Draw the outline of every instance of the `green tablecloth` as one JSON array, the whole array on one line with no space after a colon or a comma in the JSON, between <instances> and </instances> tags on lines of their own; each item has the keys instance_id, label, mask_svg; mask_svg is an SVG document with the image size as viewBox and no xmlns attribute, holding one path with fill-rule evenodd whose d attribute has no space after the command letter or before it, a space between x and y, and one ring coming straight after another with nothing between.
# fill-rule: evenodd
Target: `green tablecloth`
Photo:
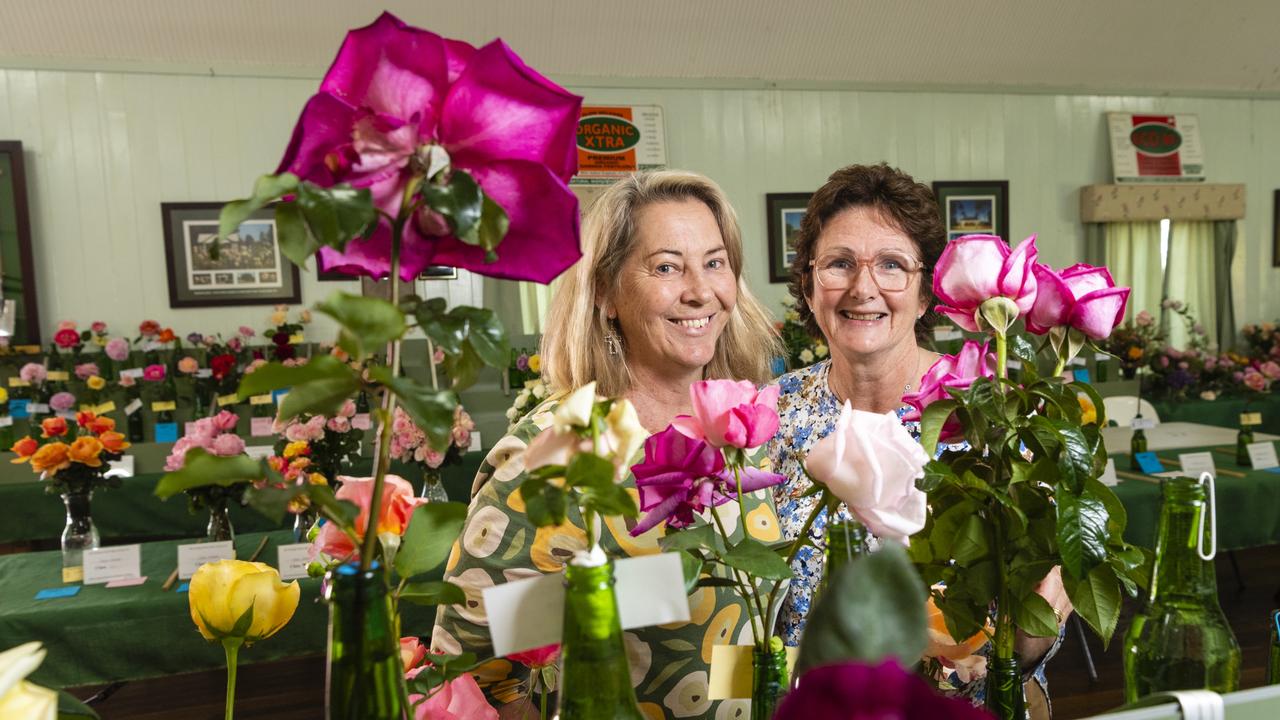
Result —
<instances>
[{"instance_id":1,"label":"green tablecloth","mask_svg":"<svg viewBox=\"0 0 1280 720\"><path fill-rule=\"evenodd\" d=\"M162 475L163 461L172 445L143 443L131 449L139 475L122 480L122 487L96 493L93 500L93 517L103 541L114 538L151 539L203 536L208 520L207 513L189 513L185 496L175 496L163 502L154 496L154 488ZM65 522L65 509L59 497L48 493L27 465L4 464L0 472L0 543L58 540ZM476 452L464 455L460 463L446 468L443 474L446 490L451 497L466 501L483 453ZM238 532L268 531L281 528L249 508L231 508L232 523ZM420 489L421 471L394 463L392 468ZM365 458L355 463L354 472L368 473L372 460Z\"/></svg>"},{"instance_id":2,"label":"green tablecloth","mask_svg":"<svg viewBox=\"0 0 1280 720\"><path fill-rule=\"evenodd\" d=\"M1162 422L1184 421L1223 427L1238 428L1240 414L1246 411L1246 404L1244 398L1230 397L1207 401L1196 398L1179 401L1163 400L1151 402ZM1268 395L1249 401L1247 411L1262 413L1262 425L1256 429L1262 432L1280 434L1280 396Z\"/></svg>"},{"instance_id":3,"label":"green tablecloth","mask_svg":"<svg viewBox=\"0 0 1280 720\"><path fill-rule=\"evenodd\" d=\"M153 677L220 668L225 663L221 646L204 641L191 620L187 593L161 590L161 585L176 566L178 540L143 544L140 564L147 581L139 586L108 589L101 585L83 586L76 596L36 601L35 596L41 589L61 587L61 552L27 553L0 557L0 647L11 647L34 639L43 642L49 654L30 680L50 687L68 687ZM320 579L301 579L301 602L292 620L278 634L240 653L241 665L324 652L327 640L327 608L319 599ZM429 635L434 619L434 609L404 604L404 634ZM276 566L276 545L292 542L291 532L279 531L268 534L271 539L258 560ZM264 533L238 535L235 544L238 557L246 559L257 547Z\"/></svg>"},{"instance_id":4,"label":"green tablecloth","mask_svg":"<svg viewBox=\"0 0 1280 720\"><path fill-rule=\"evenodd\" d=\"M1161 451L1158 457L1176 460L1179 453L1213 451L1214 462L1218 469L1245 472L1243 479L1219 473L1215 481L1217 505L1218 549L1225 550L1280 544L1280 474L1238 467L1234 461L1234 447L1230 453L1218 451L1214 446ZM1128 521L1125 538L1128 542L1150 548L1154 547L1161 501L1160 478L1151 478L1152 482L1120 476L1121 482L1113 489L1126 508ZM1127 471L1130 467L1129 455L1113 454L1118 470ZM1165 462L1166 469L1174 470L1178 466Z\"/></svg>"}]
</instances>

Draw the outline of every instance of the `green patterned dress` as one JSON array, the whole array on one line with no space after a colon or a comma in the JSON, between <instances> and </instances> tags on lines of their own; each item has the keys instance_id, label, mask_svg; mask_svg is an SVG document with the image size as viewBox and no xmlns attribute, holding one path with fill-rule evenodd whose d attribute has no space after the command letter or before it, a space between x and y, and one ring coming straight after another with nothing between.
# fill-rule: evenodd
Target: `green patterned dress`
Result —
<instances>
[{"instance_id":1,"label":"green patterned dress","mask_svg":"<svg viewBox=\"0 0 1280 720\"><path fill-rule=\"evenodd\" d=\"M445 578L466 592L466 604L440 607L432 636L433 649L451 653L470 651L485 659L493 654L481 590L493 585L547 573L559 573L575 551L586 549L581 515L572 507L564 525L536 529L527 519L518 489L526 477L522 458L528 442L550 423L554 398L537 407L491 450L477 473L465 527L447 562ZM718 720L749 718L749 700L711 701L708 697L709 665L713 644L750 644L752 637L745 606L730 587L698 588L689 598L691 621L624 632L634 686L641 710L649 718L714 718ZM529 672L524 666L498 657L483 665L475 677L494 706L526 701ZM600 544L614 559L659 552L657 541L667 531L664 523L633 539L628 531L635 523L614 516L606 520ZM768 490L745 497L747 512L746 524L752 536L766 543L782 538ZM738 504L729 502L717 509L728 527L741 528ZM639 502L631 475L623 483ZM426 628L406 628L406 633L424 633Z\"/></svg>"}]
</instances>

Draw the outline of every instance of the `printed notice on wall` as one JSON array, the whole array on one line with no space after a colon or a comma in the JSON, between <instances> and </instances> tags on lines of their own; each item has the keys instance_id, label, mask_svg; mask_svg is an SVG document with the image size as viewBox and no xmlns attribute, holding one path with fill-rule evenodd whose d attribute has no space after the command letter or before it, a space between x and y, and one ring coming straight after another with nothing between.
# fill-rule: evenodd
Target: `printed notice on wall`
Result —
<instances>
[{"instance_id":1,"label":"printed notice on wall","mask_svg":"<svg viewBox=\"0 0 1280 720\"><path fill-rule=\"evenodd\" d=\"M638 171L665 169L667 165L662 107L657 106L584 106L581 111L577 134L579 173L570 181L576 185L608 185L620 177Z\"/></svg>"},{"instance_id":2,"label":"printed notice on wall","mask_svg":"<svg viewBox=\"0 0 1280 720\"><path fill-rule=\"evenodd\" d=\"M1107 113L1112 154L1114 181L1118 183L1141 182L1204 182L1204 160L1197 115L1191 114L1161 115L1155 114Z\"/></svg>"}]
</instances>

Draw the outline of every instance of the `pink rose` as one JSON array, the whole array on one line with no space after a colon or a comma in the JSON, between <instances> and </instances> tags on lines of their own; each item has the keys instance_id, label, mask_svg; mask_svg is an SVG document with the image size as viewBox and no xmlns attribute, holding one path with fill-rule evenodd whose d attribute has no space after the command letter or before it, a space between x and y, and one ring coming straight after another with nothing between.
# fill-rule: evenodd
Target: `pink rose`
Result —
<instances>
[{"instance_id":1,"label":"pink rose","mask_svg":"<svg viewBox=\"0 0 1280 720\"><path fill-rule=\"evenodd\" d=\"M1048 265L1038 263L1032 268L1037 287L1035 302L1025 321L1029 332L1045 335L1052 327L1069 326L1096 340L1107 338L1123 318L1130 289L1125 287L1116 287L1108 270L1104 267L1095 267L1079 263L1056 274Z\"/></svg>"},{"instance_id":2,"label":"pink rose","mask_svg":"<svg viewBox=\"0 0 1280 720\"><path fill-rule=\"evenodd\" d=\"M143 377L145 380L155 382L163 381L166 376L166 367L162 364L152 364L144 368Z\"/></svg>"},{"instance_id":3,"label":"pink rose","mask_svg":"<svg viewBox=\"0 0 1280 720\"><path fill-rule=\"evenodd\" d=\"M427 699L414 707L414 720L498 720L499 716L496 710L488 704L472 675L464 674L448 682ZM424 696L416 694L411 694L408 701L412 704L421 700Z\"/></svg>"},{"instance_id":4,"label":"pink rose","mask_svg":"<svg viewBox=\"0 0 1280 720\"><path fill-rule=\"evenodd\" d=\"M1011 251L1003 239L990 235L970 235L960 237L948 243L935 266L933 284L934 295L943 303L935 308L965 330L977 333L980 328L977 319L981 305L992 298L1003 297L1013 301L1020 315L1030 312L1035 302L1037 286L1033 270L1037 255L1034 235L1026 239Z\"/></svg>"},{"instance_id":5,"label":"pink rose","mask_svg":"<svg viewBox=\"0 0 1280 720\"><path fill-rule=\"evenodd\" d=\"M174 445L169 455L166 459L164 468L166 472L173 472L182 469L185 463L185 457L187 452L191 447L200 447L191 437L187 436L179 439Z\"/></svg>"},{"instance_id":6,"label":"pink rose","mask_svg":"<svg viewBox=\"0 0 1280 720\"><path fill-rule=\"evenodd\" d=\"M129 344L124 338L114 338L109 341L105 347L105 353L111 360L119 362L126 360L129 356Z\"/></svg>"},{"instance_id":7,"label":"pink rose","mask_svg":"<svg viewBox=\"0 0 1280 720\"><path fill-rule=\"evenodd\" d=\"M239 337L231 337L226 344L228 349L232 352L238 352L244 347Z\"/></svg>"},{"instance_id":8,"label":"pink rose","mask_svg":"<svg viewBox=\"0 0 1280 720\"><path fill-rule=\"evenodd\" d=\"M427 499L415 497L412 485L399 476L387 474L383 494L381 508L373 531L378 534L389 533L403 535L415 508L426 503ZM373 478L363 478L339 476L340 488L335 495L338 500L346 500L355 504L360 510L354 524L357 536L362 539L369 523ZM346 560L358 559L358 548L352 544L351 539L332 523L325 523L313 543L313 551L319 551L331 557Z\"/></svg>"},{"instance_id":9,"label":"pink rose","mask_svg":"<svg viewBox=\"0 0 1280 720\"><path fill-rule=\"evenodd\" d=\"M212 418L212 426L219 432L234 432L237 427L239 418L236 413L222 409L217 415Z\"/></svg>"},{"instance_id":10,"label":"pink rose","mask_svg":"<svg viewBox=\"0 0 1280 720\"><path fill-rule=\"evenodd\" d=\"M847 400L832 432L815 444L805 461L805 468L815 480L827 486L874 535L883 538L906 542L906 538L924 528L926 513L926 495L914 486L930 458L893 413L879 414L855 410Z\"/></svg>"},{"instance_id":11,"label":"pink rose","mask_svg":"<svg viewBox=\"0 0 1280 720\"><path fill-rule=\"evenodd\" d=\"M936 401L950 398L947 388L967 389L977 377L995 378L995 356L988 352L987 344L973 341L965 341L958 355L944 355L924 374L918 392L903 395L903 402L914 407L902 418L906 421L920 421L925 408ZM939 442L950 442L963 436L963 429L953 414L944 425Z\"/></svg>"},{"instance_id":12,"label":"pink rose","mask_svg":"<svg viewBox=\"0 0 1280 720\"><path fill-rule=\"evenodd\" d=\"M47 370L42 364L32 363L27 363L20 369L19 376L23 381L33 384L40 384L45 381L47 374Z\"/></svg>"},{"instance_id":13,"label":"pink rose","mask_svg":"<svg viewBox=\"0 0 1280 720\"><path fill-rule=\"evenodd\" d=\"M75 406L76 398L71 392L57 392L49 399L49 405L54 411L63 412L70 410Z\"/></svg>"},{"instance_id":14,"label":"pink rose","mask_svg":"<svg viewBox=\"0 0 1280 720\"><path fill-rule=\"evenodd\" d=\"M223 433L213 438L210 450L212 454L224 457L238 455L244 452L245 448L245 443L243 439L237 435L232 433Z\"/></svg>"},{"instance_id":15,"label":"pink rose","mask_svg":"<svg viewBox=\"0 0 1280 720\"><path fill-rule=\"evenodd\" d=\"M336 433L345 433L351 430L350 420L346 417L342 416L338 416L333 418L330 418L326 424L327 429Z\"/></svg>"},{"instance_id":16,"label":"pink rose","mask_svg":"<svg viewBox=\"0 0 1280 720\"><path fill-rule=\"evenodd\" d=\"M1244 372L1243 383L1252 390L1259 392L1263 391L1267 385L1267 380L1263 375L1254 369L1250 368Z\"/></svg>"},{"instance_id":17,"label":"pink rose","mask_svg":"<svg viewBox=\"0 0 1280 720\"><path fill-rule=\"evenodd\" d=\"M530 441L524 453L524 462L526 470L531 470L546 466L559 465L567 465L577 453L590 451L591 445L590 440L582 438L572 432L559 432L553 427L548 427Z\"/></svg>"},{"instance_id":18,"label":"pink rose","mask_svg":"<svg viewBox=\"0 0 1280 720\"><path fill-rule=\"evenodd\" d=\"M121 387L128 388L134 387L136 384L136 379L131 375L122 375L119 379L119 384Z\"/></svg>"},{"instance_id":19,"label":"pink rose","mask_svg":"<svg viewBox=\"0 0 1280 720\"><path fill-rule=\"evenodd\" d=\"M560 654L561 645L557 643L508 655L507 659L520 663L532 669L536 669L549 666L557 662Z\"/></svg>"},{"instance_id":20,"label":"pink rose","mask_svg":"<svg viewBox=\"0 0 1280 720\"><path fill-rule=\"evenodd\" d=\"M255 371L259 368L267 364L266 359L258 358L252 361L245 367L244 374L247 375Z\"/></svg>"},{"instance_id":21,"label":"pink rose","mask_svg":"<svg viewBox=\"0 0 1280 720\"><path fill-rule=\"evenodd\" d=\"M254 337L256 333L253 329L247 326L239 326L238 332L242 337L249 338Z\"/></svg>"},{"instance_id":22,"label":"pink rose","mask_svg":"<svg viewBox=\"0 0 1280 720\"><path fill-rule=\"evenodd\" d=\"M101 335L105 333L107 329L107 324L102 321L94 321L91 325L91 331L97 335Z\"/></svg>"},{"instance_id":23,"label":"pink rose","mask_svg":"<svg viewBox=\"0 0 1280 720\"><path fill-rule=\"evenodd\" d=\"M400 644L400 654L404 671L408 671L422 664L426 656L428 649L417 637L402 637L399 642Z\"/></svg>"},{"instance_id":24,"label":"pink rose","mask_svg":"<svg viewBox=\"0 0 1280 720\"><path fill-rule=\"evenodd\" d=\"M338 415L345 418L352 418L356 413L356 403L352 400L346 400L340 409Z\"/></svg>"},{"instance_id":25,"label":"pink rose","mask_svg":"<svg viewBox=\"0 0 1280 720\"><path fill-rule=\"evenodd\" d=\"M678 416L672 423L680 432L693 439L704 439L715 447L731 446L746 449L755 448L772 438L778 427L777 404L780 388L773 384L758 391L750 381L707 380L693 383L690 387L694 416Z\"/></svg>"},{"instance_id":26,"label":"pink rose","mask_svg":"<svg viewBox=\"0 0 1280 720\"><path fill-rule=\"evenodd\" d=\"M64 320L59 322L57 330L68 330L66 329L74 330L78 327L76 321Z\"/></svg>"},{"instance_id":27,"label":"pink rose","mask_svg":"<svg viewBox=\"0 0 1280 720\"><path fill-rule=\"evenodd\" d=\"M1135 319L1136 324L1140 326L1151 326L1154 322L1154 318L1148 311L1144 310L1138 313Z\"/></svg>"},{"instance_id":28,"label":"pink rose","mask_svg":"<svg viewBox=\"0 0 1280 720\"><path fill-rule=\"evenodd\" d=\"M188 375L193 374L199 369L199 363L194 357L186 356L178 360L177 369L181 372Z\"/></svg>"},{"instance_id":29,"label":"pink rose","mask_svg":"<svg viewBox=\"0 0 1280 720\"><path fill-rule=\"evenodd\" d=\"M1280 378L1280 365L1273 361L1266 361L1259 368L1260 372L1268 379L1273 380Z\"/></svg>"},{"instance_id":30,"label":"pink rose","mask_svg":"<svg viewBox=\"0 0 1280 720\"><path fill-rule=\"evenodd\" d=\"M86 380L90 377L100 375L99 366L95 363L89 362L75 365L74 369L74 373L77 378L81 380Z\"/></svg>"}]
</instances>

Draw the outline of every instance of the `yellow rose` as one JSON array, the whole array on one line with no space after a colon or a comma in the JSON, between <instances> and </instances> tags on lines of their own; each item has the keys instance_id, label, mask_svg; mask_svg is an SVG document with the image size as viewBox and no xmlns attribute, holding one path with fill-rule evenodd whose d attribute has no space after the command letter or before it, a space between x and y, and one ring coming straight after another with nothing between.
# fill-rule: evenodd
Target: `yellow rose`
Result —
<instances>
[{"instance_id":1,"label":"yellow rose","mask_svg":"<svg viewBox=\"0 0 1280 720\"><path fill-rule=\"evenodd\" d=\"M92 390L102 390L106 385L106 381L100 376L95 375L87 378L87 386Z\"/></svg>"},{"instance_id":2,"label":"yellow rose","mask_svg":"<svg viewBox=\"0 0 1280 720\"><path fill-rule=\"evenodd\" d=\"M234 560L221 560L200 566L189 583L189 601L191 616L201 634L210 641L234 638L250 643L267 638L279 631L292 617L299 603L300 587L296 580L288 584L282 582L277 571L265 563ZM249 621L246 627L236 627L247 617Z\"/></svg>"},{"instance_id":3,"label":"yellow rose","mask_svg":"<svg viewBox=\"0 0 1280 720\"><path fill-rule=\"evenodd\" d=\"M309 447L307 441L295 441L287 444L283 451L283 457L287 459L293 458L305 452Z\"/></svg>"},{"instance_id":4,"label":"yellow rose","mask_svg":"<svg viewBox=\"0 0 1280 720\"><path fill-rule=\"evenodd\" d=\"M68 453L70 460L91 467L99 467L103 464L99 456L104 448L103 443L97 438L90 436L80 436L70 446Z\"/></svg>"},{"instance_id":5,"label":"yellow rose","mask_svg":"<svg viewBox=\"0 0 1280 720\"><path fill-rule=\"evenodd\" d=\"M7 389L0 387L0 403L5 403L9 400Z\"/></svg>"},{"instance_id":6,"label":"yellow rose","mask_svg":"<svg viewBox=\"0 0 1280 720\"><path fill-rule=\"evenodd\" d=\"M29 683L24 679L39 666L46 654L40 643L32 641L0 653L0 718L14 718L53 719L57 713L57 695L54 691Z\"/></svg>"},{"instance_id":7,"label":"yellow rose","mask_svg":"<svg viewBox=\"0 0 1280 720\"><path fill-rule=\"evenodd\" d=\"M539 354L533 354L528 359L528 364L529 370L536 373L540 373L541 369L541 360Z\"/></svg>"},{"instance_id":8,"label":"yellow rose","mask_svg":"<svg viewBox=\"0 0 1280 720\"><path fill-rule=\"evenodd\" d=\"M53 442L42 446L32 455L30 460L33 471L39 473L56 472L67 468L71 465L68 453L69 448L66 444L59 442Z\"/></svg>"}]
</instances>

